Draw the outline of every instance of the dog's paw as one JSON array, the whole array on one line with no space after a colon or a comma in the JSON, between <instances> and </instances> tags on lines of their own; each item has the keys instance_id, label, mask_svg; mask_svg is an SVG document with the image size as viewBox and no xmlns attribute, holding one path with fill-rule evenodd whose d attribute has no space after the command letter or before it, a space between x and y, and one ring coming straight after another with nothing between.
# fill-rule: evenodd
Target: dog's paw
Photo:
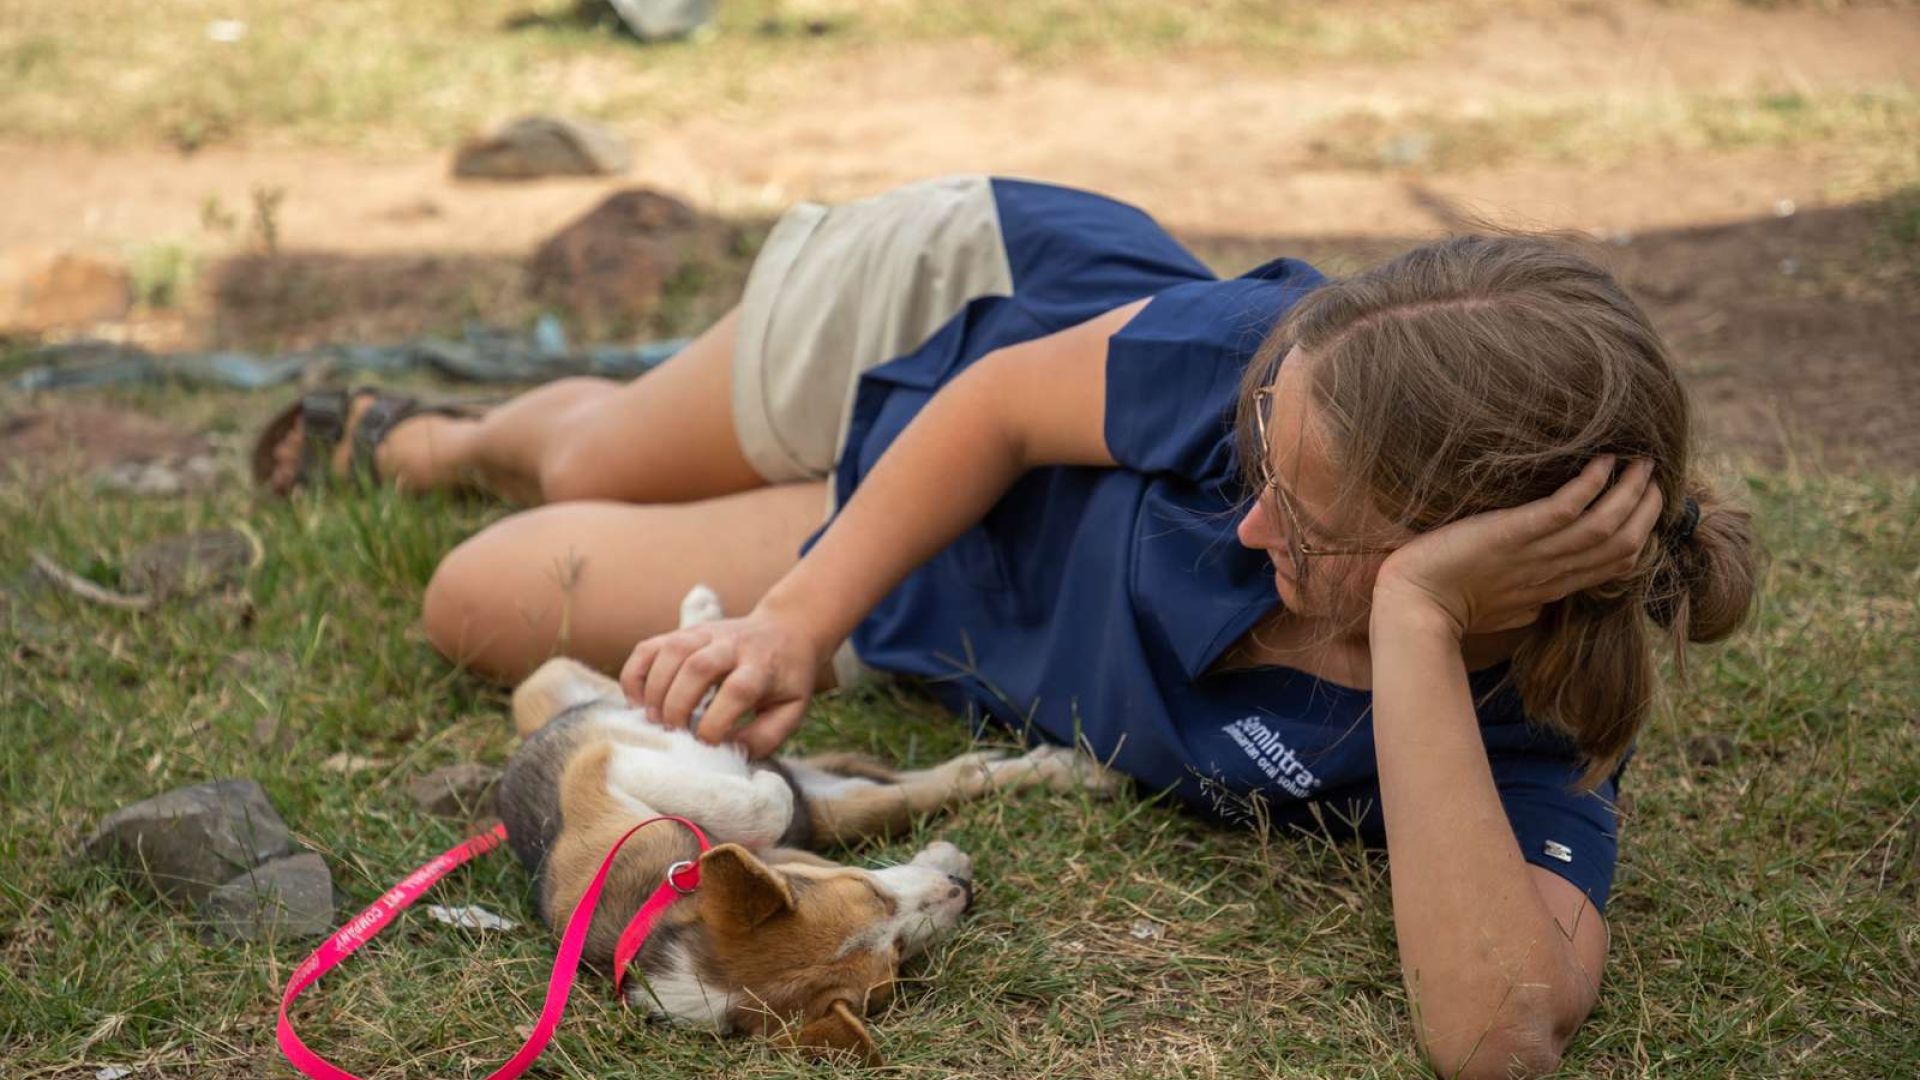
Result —
<instances>
[{"instance_id":1,"label":"dog's paw","mask_svg":"<svg viewBox=\"0 0 1920 1080\"><path fill-rule=\"evenodd\" d=\"M1018 759L1017 763L1039 772L1047 785L1054 790L1065 792L1084 790L1104 796L1116 794L1126 782L1124 776L1104 766L1086 754L1071 747L1049 744L1036 747Z\"/></svg>"},{"instance_id":2,"label":"dog's paw","mask_svg":"<svg viewBox=\"0 0 1920 1080\"><path fill-rule=\"evenodd\" d=\"M984 749L959 755L946 762L945 767L957 770L969 770L988 769L998 763L1010 760L1011 756L1009 751L1001 749Z\"/></svg>"},{"instance_id":3,"label":"dog's paw","mask_svg":"<svg viewBox=\"0 0 1920 1080\"><path fill-rule=\"evenodd\" d=\"M697 584L683 598L680 610L680 629L724 619L724 609L716 592L705 584Z\"/></svg>"},{"instance_id":4,"label":"dog's paw","mask_svg":"<svg viewBox=\"0 0 1920 1080\"><path fill-rule=\"evenodd\" d=\"M971 858L949 841L933 841L910 860L911 865L928 867L967 881L973 878Z\"/></svg>"}]
</instances>

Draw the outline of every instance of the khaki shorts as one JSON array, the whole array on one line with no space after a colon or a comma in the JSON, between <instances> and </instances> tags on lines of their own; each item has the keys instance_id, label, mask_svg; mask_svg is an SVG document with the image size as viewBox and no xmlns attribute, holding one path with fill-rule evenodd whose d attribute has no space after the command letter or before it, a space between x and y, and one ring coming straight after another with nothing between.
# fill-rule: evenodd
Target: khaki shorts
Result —
<instances>
[{"instance_id":1,"label":"khaki shorts","mask_svg":"<svg viewBox=\"0 0 1920 1080\"><path fill-rule=\"evenodd\" d=\"M977 297L1012 294L1012 277L989 178L982 176L955 176L915 184L835 208L801 202L775 224L751 270L740 305L733 367L732 410L737 434L749 463L771 484L829 478L844 447L855 391L864 372L916 349ZM839 684L848 687L872 675L846 645L833 660ZM834 509L830 484L827 516Z\"/></svg>"}]
</instances>

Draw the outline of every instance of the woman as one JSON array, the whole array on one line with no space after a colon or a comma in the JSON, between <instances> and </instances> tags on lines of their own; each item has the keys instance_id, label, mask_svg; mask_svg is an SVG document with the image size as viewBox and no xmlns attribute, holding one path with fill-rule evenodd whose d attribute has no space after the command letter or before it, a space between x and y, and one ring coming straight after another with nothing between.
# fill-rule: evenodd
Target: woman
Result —
<instances>
[{"instance_id":1,"label":"woman","mask_svg":"<svg viewBox=\"0 0 1920 1080\"><path fill-rule=\"evenodd\" d=\"M362 395L337 410L379 474L414 489L476 483L548 505L498 522L446 557L425 598L427 634L449 658L512 680L559 648L610 669L667 724L686 725L709 688L717 688L697 731L767 755L792 733L817 689L883 672L920 676L952 706L1074 741L1155 789L1221 817L1338 821L1387 845L1400 958L1423 1050L1447 1076L1549 1071L1594 1002L1608 941L1602 914L1614 864L1617 775L1655 694L1654 626L1678 643L1727 636L1745 616L1752 582L1749 523L1688 471L1688 407L1669 358L1642 314L1603 270L1558 244L1529 237L1464 237L1431 245L1339 283L1289 259L1220 282L1140 211L1087 193L1012 181L953 177L832 210L803 205L781 219L753 269L741 304L672 362L628 387L585 379L541 388L477 420L424 414ZM674 632L678 598L703 580L741 617ZM298 424L270 444L284 486L311 452Z\"/></svg>"}]
</instances>

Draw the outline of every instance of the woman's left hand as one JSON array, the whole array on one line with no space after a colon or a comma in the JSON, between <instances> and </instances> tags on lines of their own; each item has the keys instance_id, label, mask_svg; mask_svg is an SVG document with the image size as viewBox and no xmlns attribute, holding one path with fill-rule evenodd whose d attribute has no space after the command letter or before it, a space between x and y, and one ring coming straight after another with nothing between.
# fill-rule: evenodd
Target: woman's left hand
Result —
<instances>
[{"instance_id":1,"label":"woman's left hand","mask_svg":"<svg viewBox=\"0 0 1920 1080\"><path fill-rule=\"evenodd\" d=\"M1470 516L1418 536L1386 558L1374 587L1374 611L1399 603L1429 604L1446 617L1458 635L1513 629L1534 623L1545 605L1632 573L1660 515L1663 501L1658 487L1650 483L1653 468L1647 459L1634 461L1609 488L1616 458L1608 455L1596 458L1555 494L1522 506Z\"/></svg>"}]
</instances>

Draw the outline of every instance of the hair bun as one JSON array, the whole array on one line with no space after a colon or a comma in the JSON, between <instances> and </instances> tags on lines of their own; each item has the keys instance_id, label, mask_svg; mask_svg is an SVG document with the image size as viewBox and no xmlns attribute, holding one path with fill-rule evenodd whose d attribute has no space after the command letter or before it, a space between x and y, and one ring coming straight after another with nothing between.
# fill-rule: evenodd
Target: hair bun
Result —
<instances>
[{"instance_id":1,"label":"hair bun","mask_svg":"<svg viewBox=\"0 0 1920 1080\"><path fill-rule=\"evenodd\" d=\"M1726 502L1707 484L1691 481L1682 514L1669 531L1664 572L1657 574L1647 602L1648 614L1658 623L1694 642L1716 642L1729 636L1745 622L1751 608L1755 589L1756 542L1749 512Z\"/></svg>"}]
</instances>

